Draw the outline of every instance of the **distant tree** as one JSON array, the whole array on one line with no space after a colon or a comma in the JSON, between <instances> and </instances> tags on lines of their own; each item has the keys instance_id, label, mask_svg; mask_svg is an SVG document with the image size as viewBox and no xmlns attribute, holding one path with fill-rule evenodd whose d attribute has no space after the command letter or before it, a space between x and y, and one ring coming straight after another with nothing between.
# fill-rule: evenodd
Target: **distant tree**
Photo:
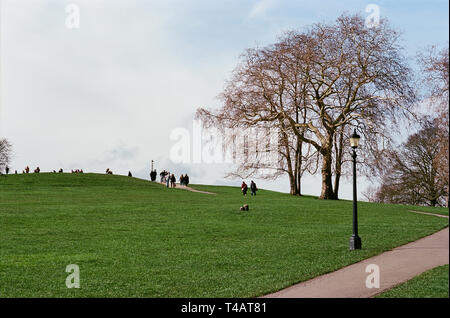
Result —
<instances>
[{"instance_id":1,"label":"distant tree","mask_svg":"<svg viewBox=\"0 0 450 318\"><path fill-rule=\"evenodd\" d=\"M11 145L6 139L0 139L0 173L3 173L8 165L10 161L11 157L12 146Z\"/></svg>"},{"instance_id":2,"label":"distant tree","mask_svg":"<svg viewBox=\"0 0 450 318\"><path fill-rule=\"evenodd\" d=\"M442 163L439 154L441 150L438 133L439 128L436 120L426 120L422 125L422 129L409 137L407 141L399 147L397 151L391 150L386 154L389 164L389 168L385 171L380 188L374 198L372 195L372 201L388 203L393 203L417 205L440 206L445 205L446 188L442 185L442 181L439 177L439 170Z\"/></svg>"},{"instance_id":3,"label":"distant tree","mask_svg":"<svg viewBox=\"0 0 450 318\"><path fill-rule=\"evenodd\" d=\"M422 69L422 83L425 83L425 98L429 101L430 109L430 113L434 113L435 122L437 129L436 134L436 140L440 145L440 150L436 159L438 179L440 186L446 191L446 205L448 208L449 190L449 49L448 46L438 51L436 47L432 47L418 54L418 62Z\"/></svg>"}]
</instances>

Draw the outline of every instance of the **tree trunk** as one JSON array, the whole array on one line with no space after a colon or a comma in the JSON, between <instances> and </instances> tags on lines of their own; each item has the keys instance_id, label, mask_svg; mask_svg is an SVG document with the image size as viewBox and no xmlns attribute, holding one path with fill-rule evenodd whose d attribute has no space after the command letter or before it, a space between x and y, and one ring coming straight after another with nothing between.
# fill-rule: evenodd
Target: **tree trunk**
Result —
<instances>
[{"instance_id":1,"label":"tree trunk","mask_svg":"<svg viewBox=\"0 0 450 318\"><path fill-rule=\"evenodd\" d=\"M290 189L290 194L292 195L296 195L298 194L298 190L296 184L296 182L294 174L289 173Z\"/></svg>"},{"instance_id":2,"label":"tree trunk","mask_svg":"<svg viewBox=\"0 0 450 318\"><path fill-rule=\"evenodd\" d=\"M286 153L285 158L286 158L287 172L289 177L290 187L290 194L292 195L296 195L298 194L298 190L296 186L296 180L294 171L292 167L292 159L290 154L289 143L287 134L284 132L282 133L283 139L283 141Z\"/></svg>"},{"instance_id":3,"label":"tree trunk","mask_svg":"<svg viewBox=\"0 0 450 318\"><path fill-rule=\"evenodd\" d=\"M295 160L295 181L296 191L295 195L301 196L301 179L302 173L301 175L302 163L302 144L301 140L297 137L296 153Z\"/></svg>"},{"instance_id":4,"label":"tree trunk","mask_svg":"<svg viewBox=\"0 0 450 318\"><path fill-rule=\"evenodd\" d=\"M335 169L335 173L334 192L334 196L336 200L338 200L340 177L341 177L342 169L343 153L344 127L341 127L341 129L339 135L339 139L337 143L335 145L336 150Z\"/></svg>"},{"instance_id":5,"label":"tree trunk","mask_svg":"<svg viewBox=\"0 0 450 318\"><path fill-rule=\"evenodd\" d=\"M336 199L333 191L332 178L332 153L331 149L327 149L329 150L324 150L323 154L322 163L322 191L320 197L320 199L327 200L334 200Z\"/></svg>"},{"instance_id":6,"label":"tree trunk","mask_svg":"<svg viewBox=\"0 0 450 318\"><path fill-rule=\"evenodd\" d=\"M339 199L338 192L339 194L339 184L341 175L340 171L339 173L336 173L334 185L334 189L333 193L334 195L334 199L337 200Z\"/></svg>"}]
</instances>

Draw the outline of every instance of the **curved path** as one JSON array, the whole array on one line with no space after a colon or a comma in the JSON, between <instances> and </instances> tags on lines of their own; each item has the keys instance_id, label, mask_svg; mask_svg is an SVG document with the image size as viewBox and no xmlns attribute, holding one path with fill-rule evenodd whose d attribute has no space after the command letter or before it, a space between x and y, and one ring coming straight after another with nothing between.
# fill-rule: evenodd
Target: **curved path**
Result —
<instances>
[{"instance_id":1,"label":"curved path","mask_svg":"<svg viewBox=\"0 0 450 318\"><path fill-rule=\"evenodd\" d=\"M184 185L177 184L175 189L179 189L186 190L193 192L206 194L215 195L217 194L215 193L209 192L197 190L187 186L182 186ZM160 184L165 186L166 188L166 183L161 183L160 181Z\"/></svg>"},{"instance_id":2,"label":"curved path","mask_svg":"<svg viewBox=\"0 0 450 318\"><path fill-rule=\"evenodd\" d=\"M392 288L401 283L405 282L426 271L441 265L449 264L449 228L447 227L439 232L405 245L396 248L392 250L343 268L337 271L317 277L308 281L303 282L269 295L263 296L270 298L363 298L372 297L380 293ZM366 267L370 264L378 265L380 274L380 288L366 288L366 281L371 272L366 272ZM415 213L428 214L424 212L410 211ZM436 216L448 218L448 216L438 215L434 215Z\"/></svg>"}]
</instances>

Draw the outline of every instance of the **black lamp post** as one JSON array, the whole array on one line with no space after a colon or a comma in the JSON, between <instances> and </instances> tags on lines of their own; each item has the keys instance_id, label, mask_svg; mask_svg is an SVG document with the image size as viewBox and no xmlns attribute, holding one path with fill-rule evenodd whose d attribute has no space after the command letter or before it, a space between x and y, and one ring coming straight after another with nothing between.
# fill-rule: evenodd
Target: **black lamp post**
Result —
<instances>
[{"instance_id":1,"label":"black lamp post","mask_svg":"<svg viewBox=\"0 0 450 318\"><path fill-rule=\"evenodd\" d=\"M358 235L357 211L357 196L356 173L356 157L357 159L356 148L358 147L360 138L355 129L353 133L350 138L350 143L353 150L352 156L353 160L353 234L350 239L350 250L361 249L361 239Z\"/></svg>"}]
</instances>

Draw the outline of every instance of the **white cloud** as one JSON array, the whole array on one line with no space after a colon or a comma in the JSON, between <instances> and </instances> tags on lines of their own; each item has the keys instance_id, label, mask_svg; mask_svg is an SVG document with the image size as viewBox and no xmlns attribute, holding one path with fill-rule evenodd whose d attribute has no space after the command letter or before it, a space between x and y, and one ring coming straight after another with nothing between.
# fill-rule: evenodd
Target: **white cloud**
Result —
<instances>
[{"instance_id":1,"label":"white cloud","mask_svg":"<svg viewBox=\"0 0 450 318\"><path fill-rule=\"evenodd\" d=\"M255 18L263 16L271 9L277 4L276 0L259 0L252 8L248 16L250 18Z\"/></svg>"}]
</instances>

